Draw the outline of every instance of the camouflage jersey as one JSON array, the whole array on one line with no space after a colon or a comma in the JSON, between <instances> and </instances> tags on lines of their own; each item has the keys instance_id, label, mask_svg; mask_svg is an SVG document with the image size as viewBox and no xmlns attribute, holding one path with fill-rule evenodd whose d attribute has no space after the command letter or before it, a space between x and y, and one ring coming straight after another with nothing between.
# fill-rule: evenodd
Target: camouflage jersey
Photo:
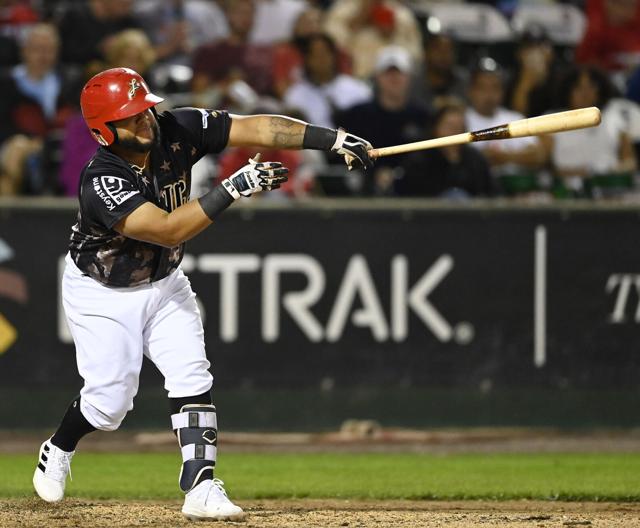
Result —
<instances>
[{"instance_id":1,"label":"camouflage jersey","mask_svg":"<svg viewBox=\"0 0 640 528\"><path fill-rule=\"evenodd\" d=\"M160 143L152 149L147 164L148 170L138 174L130 164L104 147L100 148L82 171L79 189L79 210L76 223L72 229L69 248L71 257L82 272L105 285L117 287L132 287L156 281L168 276L181 263L185 244L170 248L126 237L112 229L118 222L144 203L150 202L169 212L187 202L190 196L192 166L207 153L216 153L224 149L228 141L231 119L226 112L183 108L159 114Z\"/></svg>"}]
</instances>

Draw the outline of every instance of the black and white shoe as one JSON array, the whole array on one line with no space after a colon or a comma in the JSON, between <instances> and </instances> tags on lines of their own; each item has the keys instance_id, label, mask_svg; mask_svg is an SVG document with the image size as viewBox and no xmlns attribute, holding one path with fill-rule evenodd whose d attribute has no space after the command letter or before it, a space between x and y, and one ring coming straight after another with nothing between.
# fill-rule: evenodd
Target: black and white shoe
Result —
<instances>
[{"instance_id":1,"label":"black and white shoe","mask_svg":"<svg viewBox=\"0 0 640 528\"><path fill-rule=\"evenodd\" d=\"M70 464L75 451L71 452L66 452L51 444L50 438L40 446L39 460L33 478L33 485L38 495L44 500L48 502L57 502L63 499L64 495L67 475L71 474Z\"/></svg>"}]
</instances>

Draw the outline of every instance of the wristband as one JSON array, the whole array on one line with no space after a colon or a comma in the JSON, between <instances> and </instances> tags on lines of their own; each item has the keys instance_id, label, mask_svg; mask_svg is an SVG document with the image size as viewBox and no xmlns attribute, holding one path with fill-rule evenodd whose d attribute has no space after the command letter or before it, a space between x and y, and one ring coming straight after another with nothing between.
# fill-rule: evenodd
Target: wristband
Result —
<instances>
[{"instance_id":1,"label":"wristband","mask_svg":"<svg viewBox=\"0 0 640 528\"><path fill-rule=\"evenodd\" d=\"M208 217L212 221L235 201L234 197L220 185L219 185L198 199L200 206Z\"/></svg>"},{"instance_id":2,"label":"wristband","mask_svg":"<svg viewBox=\"0 0 640 528\"><path fill-rule=\"evenodd\" d=\"M330 151L336 142L337 134L337 130L313 125L308 124L305 129L302 146L305 149Z\"/></svg>"}]
</instances>

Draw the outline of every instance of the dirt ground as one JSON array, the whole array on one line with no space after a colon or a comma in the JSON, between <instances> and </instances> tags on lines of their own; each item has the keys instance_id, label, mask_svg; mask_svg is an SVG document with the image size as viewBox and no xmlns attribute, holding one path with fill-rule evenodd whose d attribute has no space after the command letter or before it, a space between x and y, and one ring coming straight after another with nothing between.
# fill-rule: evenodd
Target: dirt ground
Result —
<instances>
[{"instance_id":1,"label":"dirt ground","mask_svg":"<svg viewBox=\"0 0 640 528\"><path fill-rule=\"evenodd\" d=\"M245 521L209 523L206 526L249 528L371 528L399 527L404 528L432 527L447 528L524 528L609 527L640 528L640 503L576 503L540 501L489 502L485 501L434 502L420 501L261 500L237 502L248 512ZM595 431L570 434L551 430L501 429L482 429L458 431L400 431L370 430L364 426L361 430L343 430L337 433L309 434L258 434L228 433L220 435L220 443L225 451L274 452L376 452L380 451L436 453L489 452L640 452L640 431ZM171 528L193 525L180 514L181 503L173 501L126 502L68 499L57 505L49 505L35 498L0 500L0 528L107 528L138 527ZM167 451L175 449L175 439L171 433L132 433L122 432L91 436L83 445L83 450L97 452L134 451ZM0 432L0 453L34 453L45 436L43 432Z\"/></svg>"},{"instance_id":2,"label":"dirt ground","mask_svg":"<svg viewBox=\"0 0 640 528\"><path fill-rule=\"evenodd\" d=\"M521 501L505 502L476 502L362 501L310 500L266 501L238 502L248 512L245 521L207 523L208 526L248 528L375 527L433 527L488 528L497 527L520 528L611 527L640 528L640 504L608 503L568 503ZM194 524L182 517L179 502L130 502L67 500L58 505L49 505L33 498L0 501L0 526L4 528L70 528L90 527L101 528L140 527L169 528L187 526Z\"/></svg>"}]
</instances>

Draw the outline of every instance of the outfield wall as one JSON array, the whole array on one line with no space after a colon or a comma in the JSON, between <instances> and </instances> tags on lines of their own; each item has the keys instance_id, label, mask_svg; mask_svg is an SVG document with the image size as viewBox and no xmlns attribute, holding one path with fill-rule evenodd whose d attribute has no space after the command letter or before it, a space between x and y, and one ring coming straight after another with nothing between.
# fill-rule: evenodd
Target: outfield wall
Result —
<instances>
[{"instance_id":1,"label":"outfield wall","mask_svg":"<svg viewBox=\"0 0 640 528\"><path fill-rule=\"evenodd\" d=\"M286 206L264 202L233 208L214 226L189 243L183 265L201 302L209 357L214 365L217 404L228 411L227 427L249 429L308 429L336 427L344 418L375 418L387 425L422 427L469 425L638 426L640 356L637 347L640 324L640 250L637 239L640 211L630 207L571 204L535 208L496 202L456 206L420 201L320 201ZM75 209L73 201L8 201L0 202L0 417L2 427L29 426L34 412L49 420L49 407L57 408L74 395L81 383L74 366L74 350L59 303L59 276ZM146 365L136 409L128 422L130 426L162 426L165 412L161 377ZM15 412L16 401L25 402L28 412Z\"/></svg>"}]
</instances>

